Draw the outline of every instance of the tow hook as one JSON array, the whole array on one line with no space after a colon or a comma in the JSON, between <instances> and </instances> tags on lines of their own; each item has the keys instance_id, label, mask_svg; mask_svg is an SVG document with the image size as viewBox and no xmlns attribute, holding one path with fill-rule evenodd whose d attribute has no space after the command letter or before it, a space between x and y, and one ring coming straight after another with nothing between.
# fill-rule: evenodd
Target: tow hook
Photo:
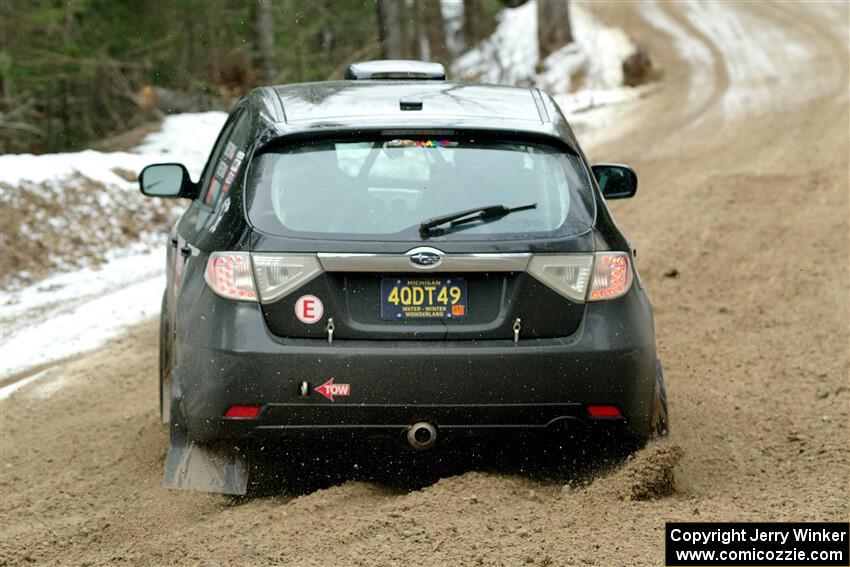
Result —
<instances>
[{"instance_id":1,"label":"tow hook","mask_svg":"<svg viewBox=\"0 0 850 567\"><path fill-rule=\"evenodd\" d=\"M522 327L521 324L522 321L521 318L516 318L513 325L514 338L513 339L515 344L518 344L520 332Z\"/></svg>"}]
</instances>

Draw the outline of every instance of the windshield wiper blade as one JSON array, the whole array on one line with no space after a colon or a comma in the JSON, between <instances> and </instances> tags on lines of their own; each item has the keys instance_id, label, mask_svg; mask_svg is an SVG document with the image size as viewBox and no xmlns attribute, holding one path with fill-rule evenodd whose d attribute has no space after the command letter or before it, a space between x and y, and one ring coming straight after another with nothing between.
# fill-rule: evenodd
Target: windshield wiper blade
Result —
<instances>
[{"instance_id":1,"label":"windshield wiper blade","mask_svg":"<svg viewBox=\"0 0 850 567\"><path fill-rule=\"evenodd\" d=\"M424 236L430 233L431 229L450 222L452 227L477 221L481 221L500 218L515 212L533 209L537 207L537 203L534 203L526 205L510 208L503 205L495 205L483 207L479 207L442 215L428 219L422 222L419 227L420 234Z\"/></svg>"}]
</instances>

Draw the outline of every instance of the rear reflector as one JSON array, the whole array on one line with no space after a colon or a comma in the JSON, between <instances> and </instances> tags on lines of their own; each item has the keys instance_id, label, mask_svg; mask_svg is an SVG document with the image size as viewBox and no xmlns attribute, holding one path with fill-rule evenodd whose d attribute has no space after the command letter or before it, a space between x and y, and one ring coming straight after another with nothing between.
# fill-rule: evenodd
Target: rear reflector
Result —
<instances>
[{"instance_id":1,"label":"rear reflector","mask_svg":"<svg viewBox=\"0 0 850 567\"><path fill-rule=\"evenodd\" d=\"M619 410L616 406L606 405L597 405L595 406L588 406L588 414L592 417L620 417L621 415Z\"/></svg>"},{"instance_id":2,"label":"rear reflector","mask_svg":"<svg viewBox=\"0 0 850 567\"><path fill-rule=\"evenodd\" d=\"M230 407L225 413L224 417L235 418L254 418L258 416L261 410L260 405L236 405Z\"/></svg>"}]
</instances>

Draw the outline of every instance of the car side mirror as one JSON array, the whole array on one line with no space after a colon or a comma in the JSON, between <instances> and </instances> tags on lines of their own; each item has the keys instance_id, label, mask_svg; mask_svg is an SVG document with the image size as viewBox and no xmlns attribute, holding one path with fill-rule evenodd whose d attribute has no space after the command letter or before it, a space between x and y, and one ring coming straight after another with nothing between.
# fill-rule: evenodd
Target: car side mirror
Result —
<instances>
[{"instance_id":1,"label":"car side mirror","mask_svg":"<svg viewBox=\"0 0 850 567\"><path fill-rule=\"evenodd\" d=\"M636 194L638 182L637 176L633 169L627 166L612 164L598 164L591 167L592 171L596 179L603 196L606 199L614 199L631 198Z\"/></svg>"},{"instance_id":2,"label":"car side mirror","mask_svg":"<svg viewBox=\"0 0 850 567\"><path fill-rule=\"evenodd\" d=\"M197 184L192 182L186 169L182 164L174 163L154 164L144 167L139 176L140 191L146 196L168 198L195 198L197 194Z\"/></svg>"}]
</instances>

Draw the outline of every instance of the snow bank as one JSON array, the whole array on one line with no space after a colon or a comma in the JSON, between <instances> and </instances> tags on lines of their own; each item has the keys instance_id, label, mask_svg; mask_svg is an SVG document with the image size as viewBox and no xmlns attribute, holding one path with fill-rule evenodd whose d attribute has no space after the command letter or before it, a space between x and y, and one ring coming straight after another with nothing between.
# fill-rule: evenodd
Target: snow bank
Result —
<instances>
[{"instance_id":1,"label":"snow bank","mask_svg":"<svg viewBox=\"0 0 850 567\"><path fill-rule=\"evenodd\" d=\"M136 175L146 165L160 161L183 162L195 177L199 175L214 139L226 117L224 112L169 116L164 120L161 131L148 136L140 146L129 152L101 152L90 150L80 152L41 155L15 154L0 156L0 205L3 211L3 221L0 225L0 244L4 269L0 277L0 288L12 290L55 273L98 265L117 250L143 245L147 249L161 245L163 234L178 216L185 203L171 200L146 199L139 193Z\"/></svg>"},{"instance_id":2,"label":"snow bank","mask_svg":"<svg viewBox=\"0 0 850 567\"><path fill-rule=\"evenodd\" d=\"M221 128L227 115L222 112L193 113L165 117L160 131L148 135L142 144L130 152L99 152L91 149L80 152L36 155L28 154L9 154L0 156L0 181L15 187L24 182L59 185L77 174L115 188L137 190L138 186L135 182L130 182L114 172L115 168L137 172L147 165L160 161L172 161L184 163L194 178L198 176L210 151L211 142Z\"/></svg>"},{"instance_id":3,"label":"snow bank","mask_svg":"<svg viewBox=\"0 0 850 567\"><path fill-rule=\"evenodd\" d=\"M626 34L619 29L604 25L577 3L570 3L570 13L574 42L565 46L540 62L537 41L537 11L536 0L532 0L516 8L501 10L497 27L491 36L460 57L452 67L453 75L460 79L503 84L536 86L552 94L571 122L583 122L580 114L592 108L616 104L637 98L639 90L623 86L622 61L636 51L636 47Z\"/></svg>"},{"instance_id":4,"label":"snow bank","mask_svg":"<svg viewBox=\"0 0 850 567\"><path fill-rule=\"evenodd\" d=\"M124 329L158 313L164 284L165 259L161 224L171 224L181 209L163 201L147 200L138 191L138 184L125 178L127 172L135 173L150 163L165 161L184 163L194 178L198 178L217 134L226 119L226 113L212 112L168 116L159 131L147 136L141 145L129 152L100 152L89 150L74 153L0 156L0 203L6 216L22 215L13 234L4 234L3 246L12 246L7 240L14 238L29 242L55 238L47 249L54 270L77 266L75 270L57 273L30 285L9 285L0 294L0 378L96 347ZM69 256L85 257L96 256L95 265L80 268ZM148 214L163 206L166 213L152 219ZM123 235L126 245L114 250L115 242L123 242L117 235Z\"/></svg>"}]
</instances>

